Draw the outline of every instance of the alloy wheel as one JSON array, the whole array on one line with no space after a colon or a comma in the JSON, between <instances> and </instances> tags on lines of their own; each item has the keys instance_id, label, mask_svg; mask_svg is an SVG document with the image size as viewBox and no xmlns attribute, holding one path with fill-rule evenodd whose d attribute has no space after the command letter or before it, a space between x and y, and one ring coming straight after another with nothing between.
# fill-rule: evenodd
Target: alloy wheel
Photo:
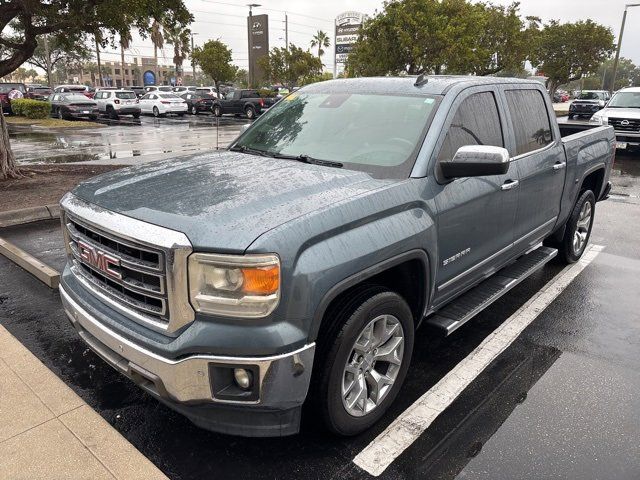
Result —
<instances>
[{"instance_id":1,"label":"alloy wheel","mask_svg":"<svg viewBox=\"0 0 640 480\"><path fill-rule=\"evenodd\" d=\"M342 379L342 402L345 409L352 416L360 417L368 414L380 405L394 385L402 364L404 352L404 330L399 320L394 315L380 315L367 324L359 335L353 346L344 369Z\"/></svg>"},{"instance_id":2,"label":"alloy wheel","mask_svg":"<svg viewBox=\"0 0 640 480\"><path fill-rule=\"evenodd\" d=\"M591 203L586 201L581 209L578 219L573 240L573 246L574 252L577 256L582 252L586 245L592 220L592 208Z\"/></svg>"}]
</instances>

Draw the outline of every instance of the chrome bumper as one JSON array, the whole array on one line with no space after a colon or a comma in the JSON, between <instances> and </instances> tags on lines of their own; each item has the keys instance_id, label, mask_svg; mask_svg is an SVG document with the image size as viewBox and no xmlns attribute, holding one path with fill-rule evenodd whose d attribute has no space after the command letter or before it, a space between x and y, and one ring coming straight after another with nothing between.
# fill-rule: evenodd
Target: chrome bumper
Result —
<instances>
[{"instance_id":1,"label":"chrome bumper","mask_svg":"<svg viewBox=\"0 0 640 480\"><path fill-rule=\"evenodd\" d=\"M167 359L139 346L103 325L72 298L64 287L60 285L60 294L65 312L83 340L100 356L113 367L136 382L140 386L152 394L173 402L195 404L199 403L258 406L273 408L288 408L301 405L306 397L312 368L315 344L310 344L290 353L266 357L235 357L204 355L193 355L177 360ZM234 400L215 398L214 389L213 366L247 366L258 370L258 399L246 400Z\"/></svg>"}]
</instances>

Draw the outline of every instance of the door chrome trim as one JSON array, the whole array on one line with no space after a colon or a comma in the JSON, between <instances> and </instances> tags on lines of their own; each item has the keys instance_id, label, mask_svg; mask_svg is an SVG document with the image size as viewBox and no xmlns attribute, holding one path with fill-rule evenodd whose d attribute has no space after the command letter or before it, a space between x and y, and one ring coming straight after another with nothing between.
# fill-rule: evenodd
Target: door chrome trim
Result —
<instances>
[{"instance_id":1,"label":"door chrome trim","mask_svg":"<svg viewBox=\"0 0 640 480\"><path fill-rule=\"evenodd\" d=\"M513 189L519 186L519 181L517 180L512 180L505 183L500 187L502 191L508 191Z\"/></svg>"}]
</instances>

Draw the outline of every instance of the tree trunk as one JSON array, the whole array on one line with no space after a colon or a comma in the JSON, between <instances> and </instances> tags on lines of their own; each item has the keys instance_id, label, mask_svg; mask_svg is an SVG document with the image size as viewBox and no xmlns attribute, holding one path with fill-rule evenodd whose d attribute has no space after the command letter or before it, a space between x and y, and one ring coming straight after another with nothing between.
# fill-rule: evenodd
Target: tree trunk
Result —
<instances>
[{"instance_id":1,"label":"tree trunk","mask_svg":"<svg viewBox=\"0 0 640 480\"><path fill-rule=\"evenodd\" d=\"M122 45L121 46L121 87L126 89L125 63L125 58L124 49Z\"/></svg>"},{"instance_id":2,"label":"tree trunk","mask_svg":"<svg viewBox=\"0 0 640 480\"><path fill-rule=\"evenodd\" d=\"M156 45L154 45L154 66L156 79L155 77L155 85L159 85L159 81L158 64L158 58L157 51L158 49Z\"/></svg>"},{"instance_id":3,"label":"tree trunk","mask_svg":"<svg viewBox=\"0 0 640 480\"><path fill-rule=\"evenodd\" d=\"M15 162L15 158L11 148L7 126L2 109L0 104L0 180L4 180L10 178L21 178L22 175Z\"/></svg>"}]
</instances>

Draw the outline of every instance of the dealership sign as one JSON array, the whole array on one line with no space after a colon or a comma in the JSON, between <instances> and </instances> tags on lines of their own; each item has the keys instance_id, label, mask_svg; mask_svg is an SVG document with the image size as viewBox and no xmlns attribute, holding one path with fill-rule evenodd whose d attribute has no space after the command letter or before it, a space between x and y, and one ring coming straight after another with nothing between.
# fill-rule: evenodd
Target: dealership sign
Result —
<instances>
[{"instance_id":1,"label":"dealership sign","mask_svg":"<svg viewBox=\"0 0 640 480\"><path fill-rule=\"evenodd\" d=\"M335 63L343 66L359 37L359 31L365 18L364 14L354 11L347 11L337 16L335 20L335 37L334 41L335 49Z\"/></svg>"}]
</instances>

